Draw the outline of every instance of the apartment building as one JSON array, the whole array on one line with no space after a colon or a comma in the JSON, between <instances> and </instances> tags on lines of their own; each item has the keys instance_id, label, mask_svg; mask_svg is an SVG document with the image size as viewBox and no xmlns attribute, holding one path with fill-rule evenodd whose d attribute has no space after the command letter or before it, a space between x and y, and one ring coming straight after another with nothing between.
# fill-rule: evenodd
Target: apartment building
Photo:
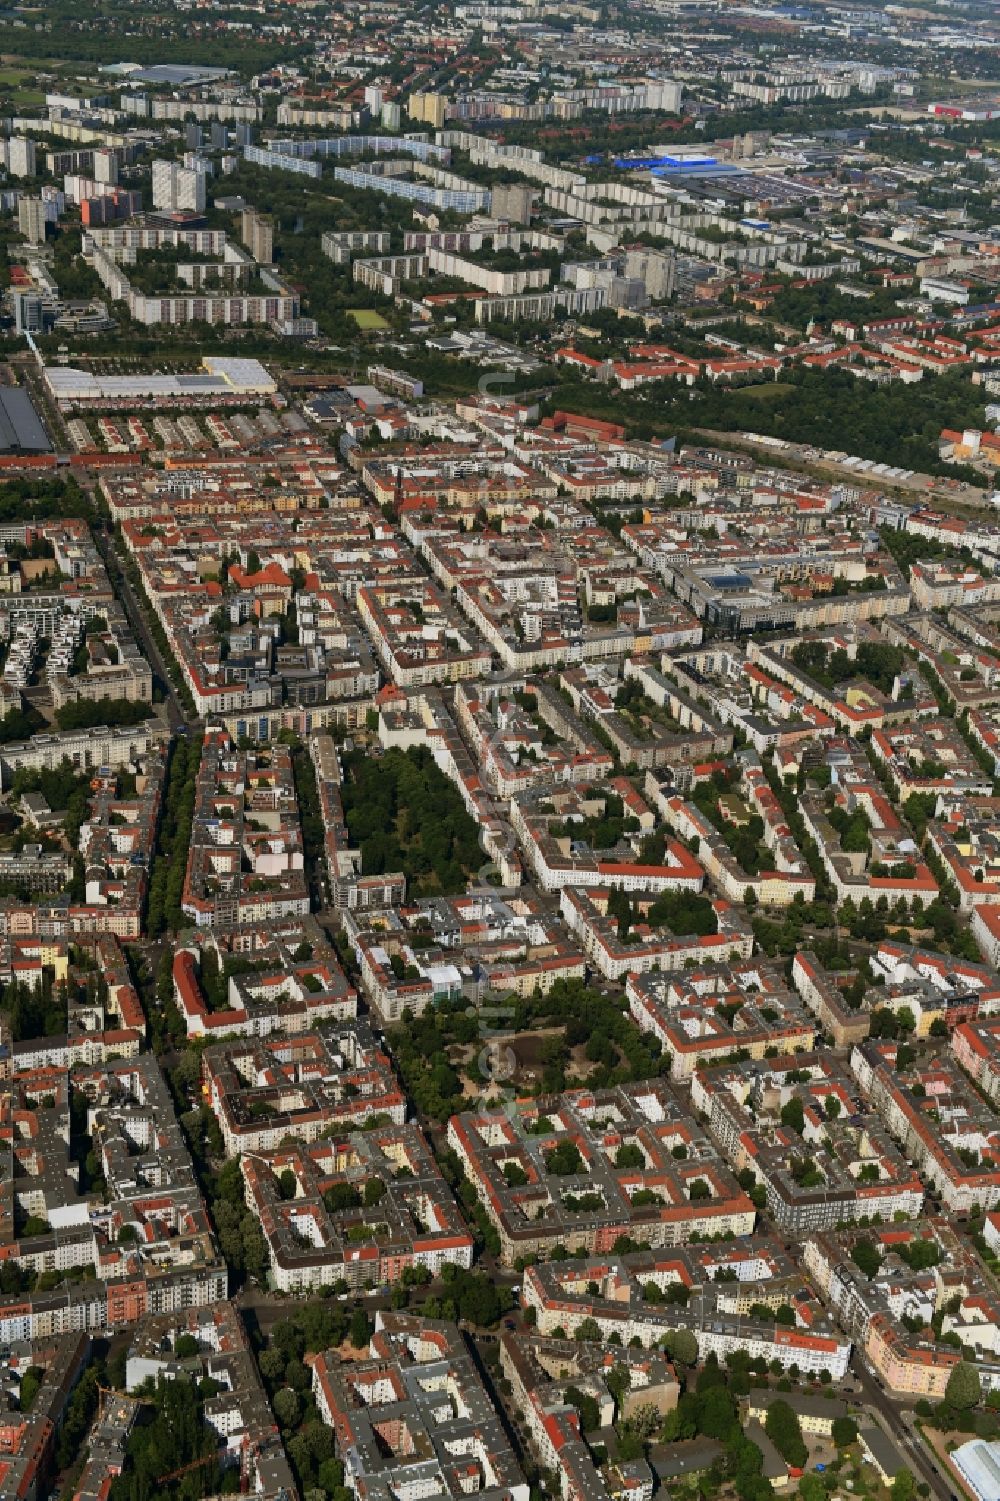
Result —
<instances>
[{"instance_id":1,"label":"apartment building","mask_svg":"<svg viewBox=\"0 0 1000 1501\"><path fill-rule=\"evenodd\" d=\"M119 1328L155 1309L165 1311L217 1303L227 1296L228 1273L217 1250L186 1145L158 1065L149 1053L76 1067L72 1085L87 1098L86 1126L106 1189L100 1212L93 1219L77 1185L78 1166L69 1156L69 1076L47 1065L18 1074L12 1085L30 1130L18 1152L20 1164L16 1195L21 1215L61 1220L64 1227L46 1237L24 1236L8 1248L9 1260L36 1271L91 1269L94 1277L69 1277L53 1289L0 1297L0 1336L6 1340L41 1339L51 1335Z\"/></svg>"},{"instance_id":2,"label":"apartment building","mask_svg":"<svg viewBox=\"0 0 1000 1501\"><path fill-rule=\"evenodd\" d=\"M757 960L690 968L673 977L663 974L630 974L625 987L631 1015L640 1029L657 1037L670 1064L670 1077L686 1081L698 1067L741 1051L758 1060L774 1050L781 1053L812 1051L817 1025L774 967Z\"/></svg>"},{"instance_id":3,"label":"apartment building","mask_svg":"<svg viewBox=\"0 0 1000 1501\"><path fill-rule=\"evenodd\" d=\"M384 1025L397 1024L406 1012L418 1017L432 1006L464 995L478 1003L491 996L546 994L557 981L585 978L585 958L560 925L531 896L520 896L514 902L485 891L463 897L423 899L410 906L370 913L347 914L345 928L360 968L362 986L370 1005Z\"/></svg>"},{"instance_id":4,"label":"apartment building","mask_svg":"<svg viewBox=\"0 0 1000 1501\"><path fill-rule=\"evenodd\" d=\"M560 890L560 911L569 930L594 969L607 979L639 984L640 978L682 971L690 967L748 958L753 950L753 935L742 909L720 900L710 903L715 931L694 933L674 932L675 923L661 916L657 893L640 889L631 891L630 904L637 921L623 936L619 917L615 913L613 892L622 888L564 885Z\"/></svg>"},{"instance_id":5,"label":"apartment building","mask_svg":"<svg viewBox=\"0 0 1000 1501\"><path fill-rule=\"evenodd\" d=\"M721 1363L735 1350L817 1376L825 1370L837 1381L845 1375L852 1346L820 1304L810 1284L788 1266L788 1259L775 1243L756 1242L752 1251L738 1241L720 1239L706 1253L684 1248L598 1255L531 1266L524 1271L523 1302L536 1310L536 1326L543 1335L574 1338L583 1323L596 1322L601 1342L654 1348L669 1331L684 1328L695 1334L700 1360L714 1354ZM682 1288L687 1297L670 1297L670 1288ZM734 1275L716 1280L712 1268ZM662 1297L648 1294L651 1284Z\"/></svg>"},{"instance_id":6,"label":"apartment building","mask_svg":"<svg viewBox=\"0 0 1000 1501\"><path fill-rule=\"evenodd\" d=\"M173 161L156 160L152 164L152 196L154 208L173 212L186 211L203 214L206 206L207 196L206 192L207 172L204 163L189 168Z\"/></svg>"},{"instance_id":7,"label":"apartment building","mask_svg":"<svg viewBox=\"0 0 1000 1501\"><path fill-rule=\"evenodd\" d=\"M588 783L566 784L554 789L544 789L510 800L510 820L528 865L543 891L559 891L568 886L608 887L629 892L658 894L671 890L702 891L706 873L697 859L678 840L668 840L655 860L645 857L642 848L643 836L652 832L656 821L652 809L624 777L598 787ZM612 811L621 805L622 818Z\"/></svg>"},{"instance_id":8,"label":"apartment building","mask_svg":"<svg viewBox=\"0 0 1000 1501\"><path fill-rule=\"evenodd\" d=\"M271 219L251 208L243 209L241 217L241 239L255 262L262 265L272 265L274 258L274 225Z\"/></svg>"},{"instance_id":9,"label":"apartment building","mask_svg":"<svg viewBox=\"0 0 1000 1501\"><path fill-rule=\"evenodd\" d=\"M681 1110L663 1083L655 1081L596 1093L580 1091L537 1101L509 1116L486 1111L453 1115L448 1126L448 1139L499 1236L504 1263L563 1245L567 1250L608 1251L623 1236L655 1247L682 1244L693 1234L749 1234L755 1220L754 1208L697 1124ZM642 1167L618 1169L615 1158L625 1145L638 1146Z\"/></svg>"},{"instance_id":10,"label":"apartment building","mask_svg":"<svg viewBox=\"0 0 1000 1501\"><path fill-rule=\"evenodd\" d=\"M425 1141L416 1125L377 1124L380 1115L372 1114L368 1129L326 1138L309 1145L291 1143L241 1159L247 1204L258 1218L267 1245L273 1282L281 1291L302 1293L343 1282L356 1291L398 1281L407 1267L423 1267L436 1276L445 1265L472 1266L473 1239ZM295 1181L294 1195L287 1199L280 1181L287 1171Z\"/></svg>"},{"instance_id":11,"label":"apartment building","mask_svg":"<svg viewBox=\"0 0 1000 1501\"><path fill-rule=\"evenodd\" d=\"M18 200L17 211L18 232L22 235L29 245L36 246L44 244L46 238L48 219L47 206L42 198L23 196Z\"/></svg>"},{"instance_id":12,"label":"apartment building","mask_svg":"<svg viewBox=\"0 0 1000 1501\"><path fill-rule=\"evenodd\" d=\"M196 804L182 900L183 909L198 927L225 926L232 923L261 923L294 915L305 916L309 911L301 833L290 754L285 746L259 747L256 752L241 751L224 730L206 734L196 786Z\"/></svg>"},{"instance_id":13,"label":"apartment building","mask_svg":"<svg viewBox=\"0 0 1000 1501\"><path fill-rule=\"evenodd\" d=\"M372 1116L385 1116L400 1126L406 1117L406 1102L386 1054L378 1047L369 1026L360 1023L323 1023L313 1031L288 1037L220 1043L202 1054L202 1075L207 1099L217 1118L228 1155L274 1150L287 1138L310 1144L332 1130L342 1133L363 1125Z\"/></svg>"},{"instance_id":14,"label":"apartment building","mask_svg":"<svg viewBox=\"0 0 1000 1501\"><path fill-rule=\"evenodd\" d=\"M386 1494L412 1498L431 1494L458 1501L472 1488L486 1501L528 1501L529 1486L462 1334L454 1324L427 1320L415 1315L379 1311L367 1352L345 1365L334 1350L319 1353L312 1362L312 1391L322 1420L333 1429L338 1453L345 1456L345 1484L355 1496ZM399 1436L399 1442L386 1445L385 1432Z\"/></svg>"},{"instance_id":15,"label":"apartment building","mask_svg":"<svg viewBox=\"0 0 1000 1501\"><path fill-rule=\"evenodd\" d=\"M896 1147L856 1088L855 1081L824 1054L813 1051L731 1064L693 1074L691 1104L707 1116L712 1132L736 1172L749 1170L766 1190L768 1209L778 1226L790 1234L806 1234L877 1215L890 1220L897 1212L916 1217L923 1203L924 1192L920 1177Z\"/></svg>"},{"instance_id":16,"label":"apartment building","mask_svg":"<svg viewBox=\"0 0 1000 1501\"><path fill-rule=\"evenodd\" d=\"M998 1140L994 1115L968 1087L968 1082L951 1058L943 1057L925 1065L914 1064L902 1071L895 1070L896 1045L869 1040L855 1046L850 1056L851 1069L865 1093L918 1172L925 1178L950 1213L966 1215L976 1206L989 1211L1000 1205L1000 1174L991 1168L993 1141ZM942 1129L943 1112L947 1112L947 1130Z\"/></svg>"},{"instance_id":17,"label":"apartment building","mask_svg":"<svg viewBox=\"0 0 1000 1501\"><path fill-rule=\"evenodd\" d=\"M241 924L237 931L207 927L188 934L175 951L172 969L174 999L190 1038L232 1037L262 1038L305 1032L325 1021L342 1022L357 1015L356 992L346 981L334 950L315 919L294 914L262 924Z\"/></svg>"}]
</instances>

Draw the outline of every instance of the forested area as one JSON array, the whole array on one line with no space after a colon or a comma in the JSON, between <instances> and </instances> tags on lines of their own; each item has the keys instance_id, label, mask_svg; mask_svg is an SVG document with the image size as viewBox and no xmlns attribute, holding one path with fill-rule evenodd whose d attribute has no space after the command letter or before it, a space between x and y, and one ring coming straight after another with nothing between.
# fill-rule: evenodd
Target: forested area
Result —
<instances>
[{"instance_id":1,"label":"forested area","mask_svg":"<svg viewBox=\"0 0 1000 1501\"><path fill-rule=\"evenodd\" d=\"M103 285L94 269L81 255L82 233L78 227L66 225L60 228L52 241L53 273L62 298L83 300L105 296Z\"/></svg>"},{"instance_id":2,"label":"forested area","mask_svg":"<svg viewBox=\"0 0 1000 1501\"><path fill-rule=\"evenodd\" d=\"M45 1037L65 1036L67 1029L67 994L65 985L55 983L49 971L44 971L40 983L37 987L15 980L8 982L0 992L0 1009L10 1025L12 1038L16 1042Z\"/></svg>"},{"instance_id":3,"label":"forested area","mask_svg":"<svg viewBox=\"0 0 1000 1501\"><path fill-rule=\"evenodd\" d=\"M702 1495L717 1496L730 1484L739 1501L767 1501L773 1494L769 1481L762 1475L763 1461L761 1451L744 1433L739 1413L739 1400L750 1391L751 1384L768 1385L766 1373L749 1374L764 1362L754 1362L742 1351L730 1359L727 1372L711 1353L696 1378L692 1373L675 1409L664 1416L652 1403L633 1407L629 1417L618 1424L618 1456L625 1461L646 1458L651 1442L668 1443L699 1438L714 1440L722 1446L721 1452L699 1479L699 1490ZM697 1357L696 1338L687 1330L679 1330L666 1338L668 1352L679 1366L691 1364ZM803 1442L794 1413L789 1409L791 1424L782 1410L775 1425L779 1438L795 1453L795 1435ZM579 1404L583 1426L594 1416L584 1401ZM588 1330L584 1323L577 1331L578 1338L585 1334L598 1339L600 1332ZM621 1380L612 1370L608 1385L619 1385ZM779 1402L774 1404L783 1410L789 1405Z\"/></svg>"},{"instance_id":4,"label":"forested area","mask_svg":"<svg viewBox=\"0 0 1000 1501\"><path fill-rule=\"evenodd\" d=\"M218 1173L213 1175L207 1165L204 1152L199 1151L203 1185L216 1226L220 1248L232 1273L240 1284L248 1276L265 1279L269 1265L266 1247L257 1217L246 1204L239 1158L225 1161ZM221 1160L224 1149L215 1119L210 1112L203 1112L203 1127L205 1131L205 1144L211 1148L215 1157Z\"/></svg>"},{"instance_id":5,"label":"forested area","mask_svg":"<svg viewBox=\"0 0 1000 1501\"><path fill-rule=\"evenodd\" d=\"M287 1318L274 1325L270 1338L259 1353L259 1365L288 1454L304 1493L317 1490L332 1501L348 1501L341 1464L335 1457L333 1433L320 1417L311 1388L311 1374L306 1357L347 1343L356 1351L366 1348L374 1327L360 1302L353 1307L325 1302L291 1307ZM440 1292L422 1301L423 1315L433 1318L459 1319L490 1328L513 1306L510 1291L496 1287L488 1275L448 1265L442 1268ZM408 1268L393 1294L393 1307L404 1308L412 1294L430 1280L425 1268Z\"/></svg>"},{"instance_id":6,"label":"forested area","mask_svg":"<svg viewBox=\"0 0 1000 1501\"><path fill-rule=\"evenodd\" d=\"M44 721L41 715L30 706L26 708L11 708L0 720L0 743L4 744L21 742L29 739L43 727Z\"/></svg>"},{"instance_id":7,"label":"forested area","mask_svg":"<svg viewBox=\"0 0 1000 1501\"><path fill-rule=\"evenodd\" d=\"M585 818L575 816L571 819L550 821L548 831L555 839L570 838L575 843L584 843L596 850L612 849L626 834L638 832L640 825L638 819L626 813L623 799L618 793L604 792L603 797L603 809Z\"/></svg>"},{"instance_id":8,"label":"forested area","mask_svg":"<svg viewBox=\"0 0 1000 1501\"><path fill-rule=\"evenodd\" d=\"M589 1084L597 1088L651 1077L669 1070L657 1039L639 1030L624 1008L624 999L608 997L577 980L559 980L546 995L509 999L510 1014L504 1032L526 1034L533 1028L558 1028L539 1039L539 1092L550 1093L567 1088L573 1048L584 1046ZM389 1043L409 1097L426 1117L444 1122L462 1104L462 1079L454 1058L480 1038L480 1021L463 998L412 1017L404 1012L404 1025L389 1032ZM475 1056L462 1067L471 1079L485 1088L491 1079L481 1074ZM518 1084L523 1093L531 1092L526 1080Z\"/></svg>"},{"instance_id":9,"label":"forested area","mask_svg":"<svg viewBox=\"0 0 1000 1501\"><path fill-rule=\"evenodd\" d=\"M116 538L116 548L122 556L121 567L133 590L136 598L141 602L146 623L162 663L172 682L179 700L190 715L194 718L195 710L194 700L186 676L172 650L162 623L152 607L137 565L132 557L126 552L119 532Z\"/></svg>"},{"instance_id":10,"label":"forested area","mask_svg":"<svg viewBox=\"0 0 1000 1501\"><path fill-rule=\"evenodd\" d=\"M112 1378L101 1359L91 1364L80 1379L71 1396L57 1436L55 1450L55 1463L61 1469L66 1468L78 1453L98 1409L100 1386L107 1385Z\"/></svg>"},{"instance_id":11,"label":"forested area","mask_svg":"<svg viewBox=\"0 0 1000 1501\"><path fill-rule=\"evenodd\" d=\"M0 45L5 53L30 60L71 59L100 64L127 60L145 65L180 63L233 68L248 76L301 55L302 46L283 42L266 29L221 32L217 25L193 20L189 15L167 8L138 12L122 0L103 5L99 14L82 0L60 0L47 8L36 26L26 27L14 11L0 19Z\"/></svg>"},{"instance_id":12,"label":"forested area","mask_svg":"<svg viewBox=\"0 0 1000 1501\"><path fill-rule=\"evenodd\" d=\"M322 872L325 866L324 829L314 766L306 747L297 740L292 746L292 767L302 835L305 866L311 892L317 905L322 905Z\"/></svg>"},{"instance_id":13,"label":"forested area","mask_svg":"<svg viewBox=\"0 0 1000 1501\"><path fill-rule=\"evenodd\" d=\"M70 700L55 711L55 718L59 729L65 732L99 726L117 727L135 725L143 722L152 715L152 707L148 702L106 698L93 700L87 699Z\"/></svg>"},{"instance_id":14,"label":"forested area","mask_svg":"<svg viewBox=\"0 0 1000 1501\"><path fill-rule=\"evenodd\" d=\"M201 739L181 736L173 742L167 769L167 777L155 857L151 871L147 908L147 929L151 937L158 937L168 929L179 929L184 922L181 904L194 805L196 776L200 762Z\"/></svg>"},{"instance_id":15,"label":"forested area","mask_svg":"<svg viewBox=\"0 0 1000 1501\"><path fill-rule=\"evenodd\" d=\"M109 1501L199 1501L202 1497L239 1493L239 1469L222 1465L218 1434L204 1420L204 1400L221 1388L209 1377L198 1383L183 1374L172 1380L161 1379L151 1391L128 1440L122 1474L112 1481ZM174 1473L200 1460L205 1461L181 1476Z\"/></svg>"},{"instance_id":16,"label":"forested area","mask_svg":"<svg viewBox=\"0 0 1000 1501\"><path fill-rule=\"evenodd\" d=\"M696 428L736 433L746 430L834 451L845 451L880 462L932 474L965 477L963 469L944 463L938 456L938 439L943 428L982 428L986 417L982 390L958 373L924 378L919 384L876 386L839 369L817 370L792 365L773 388L764 383L742 388L700 381L691 389L672 381L653 382L632 393L614 391L586 379L563 375L545 401L546 414L556 410L572 411L625 425L629 436L645 440L675 436L697 442ZM761 398L748 401L745 392L759 393Z\"/></svg>"},{"instance_id":17,"label":"forested area","mask_svg":"<svg viewBox=\"0 0 1000 1501\"><path fill-rule=\"evenodd\" d=\"M9 789L16 800L28 793L40 793L52 811L63 814L63 829L70 845L75 846L78 841L80 829L88 815L90 804L90 778L66 759L57 768L36 768L22 767L15 771Z\"/></svg>"},{"instance_id":18,"label":"forested area","mask_svg":"<svg viewBox=\"0 0 1000 1501\"><path fill-rule=\"evenodd\" d=\"M357 1350L364 1347L372 1331L363 1307L349 1313L342 1305L308 1304L290 1309L288 1317L275 1325L266 1346L259 1352L259 1367L281 1429L286 1451L304 1491L316 1488L332 1501L348 1501L349 1493L343 1486L343 1468L335 1456L332 1430L324 1423L317 1410L311 1387L311 1373L303 1357L339 1346L348 1338Z\"/></svg>"},{"instance_id":19,"label":"forested area","mask_svg":"<svg viewBox=\"0 0 1000 1501\"><path fill-rule=\"evenodd\" d=\"M771 857L764 840L764 827L762 818L756 813L751 814L736 792L739 781L739 771L735 766L715 770L710 777L695 784L690 794L693 803L718 832L743 870L749 875L757 876L762 868L770 867ZM725 798L731 799L729 817L723 814L720 801ZM692 931L717 931L715 927Z\"/></svg>"},{"instance_id":20,"label":"forested area","mask_svg":"<svg viewBox=\"0 0 1000 1501\"><path fill-rule=\"evenodd\" d=\"M616 155L634 151L647 152L652 140L669 140L671 144L696 143L703 149L709 149L712 141L694 118L679 118L670 122L659 112L652 114L640 112L609 120L607 114L586 112L580 120L564 123L554 121L548 124L504 122L502 132L504 142L543 148L547 159L558 162L572 159L576 163L582 153L599 146ZM803 112L802 105L779 101L772 105L749 104L743 109L729 113L725 117L725 135L750 131L788 129L801 123ZM809 123L835 125L843 122L844 106L840 102L809 100Z\"/></svg>"},{"instance_id":21,"label":"forested area","mask_svg":"<svg viewBox=\"0 0 1000 1501\"><path fill-rule=\"evenodd\" d=\"M799 643L792 649L791 658L795 665L815 681L828 689L832 689L851 679L865 679L885 695L891 694L895 679L908 663L903 650L888 642L862 641L858 645L853 658L842 648L832 649L822 641L806 641Z\"/></svg>"},{"instance_id":22,"label":"forested area","mask_svg":"<svg viewBox=\"0 0 1000 1501\"><path fill-rule=\"evenodd\" d=\"M718 920L710 898L697 893L680 890L664 892L644 910L621 889L609 892L607 908L608 915L617 919L619 940L629 942L632 927L640 923L659 929L665 929L678 936L703 936L718 933Z\"/></svg>"},{"instance_id":23,"label":"forested area","mask_svg":"<svg viewBox=\"0 0 1000 1501\"><path fill-rule=\"evenodd\" d=\"M359 748L345 755L342 795L345 817L352 841L361 848L364 875L404 871L410 896L463 892L467 881L484 863L476 824L469 815L456 788L438 768L425 746L403 751L394 748L375 759Z\"/></svg>"},{"instance_id":24,"label":"forested area","mask_svg":"<svg viewBox=\"0 0 1000 1501\"><path fill-rule=\"evenodd\" d=\"M338 266L322 251L321 238L325 231L371 230L391 233L394 253L401 252L404 231L411 227L410 205L404 201L359 189L334 181L332 164L326 165L323 179L314 182L276 170L269 170L244 161L227 179L227 192L243 194L249 202L267 202L275 223L275 256L278 267L304 295L304 312L317 319L324 334L341 344L359 346L364 340L347 310L359 307L375 308L392 320L393 300L366 290L353 281L350 266ZM217 212L212 216L218 226L231 231L232 218Z\"/></svg>"},{"instance_id":25,"label":"forested area","mask_svg":"<svg viewBox=\"0 0 1000 1501\"><path fill-rule=\"evenodd\" d=\"M36 478L0 482L0 523L6 524L53 519L58 520L74 517L92 521L94 513L90 501L72 477Z\"/></svg>"},{"instance_id":26,"label":"forested area","mask_svg":"<svg viewBox=\"0 0 1000 1501\"><path fill-rule=\"evenodd\" d=\"M880 287L869 287L870 295L866 297L860 314L857 298L842 292L833 280L821 280L802 287L786 285L776 294L767 311L768 315L782 322L793 325L804 332L812 320L826 325L841 318L852 323L862 320L866 322L898 316L898 292Z\"/></svg>"},{"instance_id":27,"label":"forested area","mask_svg":"<svg viewBox=\"0 0 1000 1501\"><path fill-rule=\"evenodd\" d=\"M906 577L910 576L910 568L913 563L942 559L952 559L956 556L956 550L943 544L935 539L890 527L880 528L880 543L891 555ZM968 565L981 572L981 565L974 560L967 548L959 548L957 554Z\"/></svg>"}]
</instances>

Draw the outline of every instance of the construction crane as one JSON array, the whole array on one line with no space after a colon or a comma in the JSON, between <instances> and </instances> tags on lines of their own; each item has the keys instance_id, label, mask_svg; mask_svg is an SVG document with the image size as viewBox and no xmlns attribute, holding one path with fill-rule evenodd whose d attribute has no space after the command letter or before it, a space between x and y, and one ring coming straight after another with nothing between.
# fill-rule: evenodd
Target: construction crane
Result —
<instances>
[{"instance_id":1,"label":"construction crane","mask_svg":"<svg viewBox=\"0 0 1000 1501\"><path fill-rule=\"evenodd\" d=\"M148 1397L142 1397L98 1384L99 1401L97 1422L99 1426L104 1420L109 1399L118 1399L137 1407L151 1404L152 1399Z\"/></svg>"},{"instance_id":2,"label":"construction crane","mask_svg":"<svg viewBox=\"0 0 1000 1501\"><path fill-rule=\"evenodd\" d=\"M188 1473L200 1468L208 1464L216 1462L218 1457L217 1453L212 1453L192 1461L176 1469L159 1476L154 1483L158 1485L177 1479Z\"/></svg>"}]
</instances>

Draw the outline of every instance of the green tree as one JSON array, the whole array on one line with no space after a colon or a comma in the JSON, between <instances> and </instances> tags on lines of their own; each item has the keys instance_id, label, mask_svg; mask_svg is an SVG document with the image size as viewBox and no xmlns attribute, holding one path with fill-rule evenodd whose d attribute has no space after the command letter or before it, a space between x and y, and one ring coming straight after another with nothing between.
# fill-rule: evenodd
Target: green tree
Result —
<instances>
[{"instance_id":1,"label":"green tree","mask_svg":"<svg viewBox=\"0 0 1000 1501\"><path fill-rule=\"evenodd\" d=\"M507 1288L499 1289L488 1275L475 1272L464 1272L452 1285L456 1287L459 1314L463 1319L480 1327L493 1327L512 1305L512 1296Z\"/></svg>"},{"instance_id":2,"label":"green tree","mask_svg":"<svg viewBox=\"0 0 1000 1501\"><path fill-rule=\"evenodd\" d=\"M282 1387L275 1393L272 1404L275 1415L283 1429L291 1430L297 1427L301 1414L301 1402L296 1392L291 1387Z\"/></svg>"},{"instance_id":3,"label":"green tree","mask_svg":"<svg viewBox=\"0 0 1000 1501\"><path fill-rule=\"evenodd\" d=\"M969 1410L980 1402L982 1395L981 1383L978 1371L975 1365L963 1360L958 1363L951 1372L946 1386L945 1401L951 1406L961 1411Z\"/></svg>"},{"instance_id":4,"label":"green tree","mask_svg":"<svg viewBox=\"0 0 1000 1501\"><path fill-rule=\"evenodd\" d=\"M44 1378L44 1368L32 1366L23 1373L18 1391L18 1398L19 1408L22 1414L30 1412L36 1396Z\"/></svg>"},{"instance_id":5,"label":"green tree","mask_svg":"<svg viewBox=\"0 0 1000 1501\"><path fill-rule=\"evenodd\" d=\"M621 1364L615 1364L604 1380L609 1392L615 1401L616 1405L620 1405L622 1397L630 1390L631 1383L628 1367Z\"/></svg>"},{"instance_id":6,"label":"green tree","mask_svg":"<svg viewBox=\"0 0 1000 1501\"><path fill-rule=\"evenodd\" d=\"M628 1429L636 1433L644 1440L650 1440L660 1427L662 1420L662 1415L657 1407L651 1403L644 1403L639 1405L629 1418L626 1425Z\"/></svg>"},{"instance_id":7,"label":"green tree","mask_svg":"<svg viewBox=\"0 0 1000 1501\"><path fill-rule=\"evenodd\" d=\"M779 1398L769 1406L765 1423L765 1431L788 1465L798 1467L804 1466L808 1459L808 1450L802 1436L798 1418L790 1404Z\"/></svg>"},{"instance_id":8,"label":"green tree","mask_svg":"<svg viewBox=\"0 0 1000 1501\"><path fill-rule=\"evenodd\" d=\"M583 1160L576 1144L569 1140L562 1141L551 1151L545 1157L546 1170L551 1174L558 1176L565 1176L576 1175L583 1171Z\"/></svg>"},{"instance_id":9,"label":"green tree","mask_svg":"<svg viewBox=\"0 0 1000 1501\"><path fill-rule=\"evenodd\" d=\"M858 1241L852 1249L851 1254L852 1259L867 1278L871 1279L877 1274L881 1265L881 1259L877 1249L870 1239L864 1238Z\"/></svg>"},{"instance_id":10,"label":"green tree","mask_svg":"<svg viewBox=\"0 0 1000 1501\"><path fill-rule=\"evenodd\" d=\"M146 720L152 713L151 706L145 703L104 698L96 700L77 699L69 701L56 710L55 717L60 729L68 732L81 729L102 726L134 725Z\"/></svg>"},{"instance_id":11,"label":"green tree","mask_svg":"<svg viewBox=\"0 0 1000 1501\"><path fill-rule=\"evenodd\" d=\"M645 1454L645 1444L640 1434L626 1426L620 1434L618 1444L618 1454L620 1459L626 1462L632 1462L642 1459Z\"/></svg>"},{"instance_id":12,"label":"green tree","mask_svg":"<svg viewBox=\"0 0 1000 1501\"><path fill-rule=\"evenodd\" d=\"M698 1346L696 1333L688 1328L679 1328L669 1332L663 1339L664 1347L670 1357L680 1365L693 1366L698 1360Z\"/></svg>"},{"instance_id":13,"label":"green tree","mask_svg":"<svg viewBox=\"0 0 1000 1501\"><path fill-rule=\"evenodd\" d=\"M592 1395L583 1392L575 1386L569 1386L565 1389L564 1396L565 1401L576 1409L579 1415L581 1431L585 1433L593 1432L599 1426L600 1416L599 1406L596 1400Z\"/></svg>"},{"instance_id":14,"label":"green tree","mask_svg":"<svg viewBox=\"0 0 1000 1501\"><path fill-rule=\"evenodd\" d=\"M900 1253L914 1271L926 1270L939 1263L941 1256L940 1249L935 1240L929 1237L915 1238L906 1245L900 1248Z\"/></svg>"},{"instance_id":15,"label":"green tree","mask_svg":"<svg viewBox=\"0 0 1000 1501\"><path fill-rule=\"evenodd\" d=\"M363 1307L355 1307L351 1319L348 1334L351 1344L357 1349L364 1349L368 1344L372 1330L368 1317Z\"/></svg>"},{"instance_id":16,"label":"green tree","mask_svg":"<svg viewBox=\"0 0 1000 1501\"><path fill-rule=\"evenodd\" d=\"M374 1207L380 1203L386 1192L386 1186L383 1180L377 1176L366 1181L363 1193L363 1202L366 1207Z\"/></svg>"},{"instance_id":17,"label":"green tree","mask_svg":"<svg viewBox=\"0 0 1000 1501\"><path fill-rule=\"evenodd\" d=\"M891 1501L913 1501L916 1490L916 1483L913 1475L909 1469L904 1468L895 1477L890 1488Z\"/></svg>"},{"instance_id":18,"label":"green tree","mask_svg":"<svg viewBox=\"0 0 1000 1501\"><path fill-rule=\"evenodd\" d=\"M353 1184L346 1182L337 1182L324 1192L323 1197L324 1204L328 1212L333 1214L361 1207L362 1201L360 1193Z\"/></svg>"},{"instance_id":19,"label":"green tree","mask_svg":"<svg viewBox=\"0 0 1000 1501\"><path fill-rule=\"evenodd\" d=\"M832 1436L834 1444L839 1448L846 1447L855 1442L857 1438L857 1427L854 1421L848 1417L837 1417L832 1424Z\"/></svg>"},{"instance_id":20,"label":"green tree","mask_svg":"<svg viewBox=\"0 0 1000 1501\"><path fill-rule=\"evenodd\" d=\"M705 1390L699 1389L697 1393L698 1429L701 1434L727 1443L738 1429L735 1399L730 1391L722 1384Z\"/></svg>"}]
</instances>

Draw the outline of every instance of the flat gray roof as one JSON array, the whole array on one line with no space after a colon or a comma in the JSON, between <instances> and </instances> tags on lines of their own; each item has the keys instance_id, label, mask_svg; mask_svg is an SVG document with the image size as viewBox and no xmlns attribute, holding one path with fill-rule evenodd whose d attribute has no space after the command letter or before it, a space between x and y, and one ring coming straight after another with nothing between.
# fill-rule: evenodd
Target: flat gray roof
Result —
<instances>
[{"instance_id":1,"label":"flat gray roof","mask_svg":"<svg viewBox=\"0 0 1000 1501\"><path fill-rule=\"evenodd\" d=\"M872 1425L860 1430L860 1438L876 1460L883 1473L891 1480L905 1467L905 1462L896 1446L880 1427Z\"/></svg>"},{"instance_id":2,"label":"flat gray roof","mask_svg":"<svg viewBox=\"0 0 1000 1501\"><path fill-rule=\"evenodd\" d=\"M19 387L0 388L0 452L16 451L47 452L51 450L51 444L27 391Z\"/></svg>"},{"instance_id":3,"label":"flat gray roof","mask_svg":"<svg viewBox=\"0 0 1000 1501\"><path fill-rule=\"evenodd\" d=\"M217 67L175 64L165 64L141 68L131 73L129 77L147 82L180 85L223 78L229 75L233 70Z\"/></svg>"},{"instance_id":4,"label":"flat gray roof","mask_svg":"<svg viewBox=\"0 0 1000 1501\"><path fill-rule=\"evenodd\" d=\"M754 1388L746 1400L751 1408L768 1408L773 1402L784 1401L799 1415L817 1417L831 1421L847 1415L847 1405L843 1400L833 1397L826 1397L819 1393L805 1392L784 1392L770 1389Z\"/></svg>"}]
</instances>

